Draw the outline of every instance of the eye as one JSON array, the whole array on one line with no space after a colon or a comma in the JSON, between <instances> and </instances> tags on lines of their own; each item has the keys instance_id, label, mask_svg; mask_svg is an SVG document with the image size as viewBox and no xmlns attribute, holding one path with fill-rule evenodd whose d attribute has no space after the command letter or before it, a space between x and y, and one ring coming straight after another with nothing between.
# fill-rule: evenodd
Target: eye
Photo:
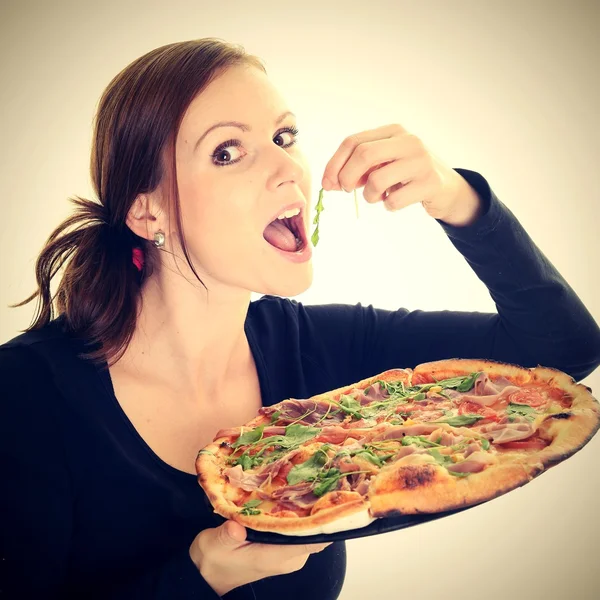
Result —
<instances>
[{"instance_id":1,"label":"eye","mask_svg":"<svg viewBox=\"0 0 600 600\"><path fill-rule=\"evenodd\" d=\"M296 139L299 133L298 129L294 127L287 127L278 131L274 139L281 137L285 133L289 133L292 137L292 141L286 145L282 146L285 148L289 147L295 144L297 141Z\"/></svg>"},{"instance_id":2,"label":"eye","mask_svg":"<svg viewBox=\"0 0 600 600\"><path fill-rule=\"evenodd\" d=\"M215 166L226 166L234 164L240 161L242 157L232 160L230 151L226 148L234 147L238 147L242 145L240 140L232 139L221 144L216 148L211 157ZM283 138L283 134L287 133L291 134L291 140L286 144L281 144L274 142L284 148L288 148L294 145L297 141L296 137L298 136L299 130L294 127L285 127L276 133L273 139L274 141Z\"/></svg>"}]
</instances>

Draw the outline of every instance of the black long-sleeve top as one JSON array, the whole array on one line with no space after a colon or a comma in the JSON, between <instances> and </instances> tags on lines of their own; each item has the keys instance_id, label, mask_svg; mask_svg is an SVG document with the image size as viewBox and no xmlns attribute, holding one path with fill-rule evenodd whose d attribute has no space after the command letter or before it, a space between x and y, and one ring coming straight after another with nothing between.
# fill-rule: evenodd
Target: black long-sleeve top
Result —
<instances>
[{"instance_id":1,"label":"black long-sleeve top","mask_svg":"<svg viewBox=\"0 0 600 600\"><path fill-rule=\"evenodd\" d=\"M0 451L3 491L0 495L0 597L15 598L215 599L219 598L199 573L189 557L189 544L202 529L217 525L195 477L165 464L145 443L126 416L115 397L107 370L78 358L83 341L66 332L62 315L40 330L21 335L0 346ZM398 367L413 367L422 362L455 357L491 359L532 367L539 364L564 371L579 381L600 365L600 329L579 298L534 243L508 208L497 198L481 174L457 168L483 200L483 214L473 225L458 228L437 221L489 291L497 307L497 313L376 309L372 306L336 304L312 305L268 295L250 303L245 329L258 370L263 406L291 397L304 398ZM294 573L272 577L234 589L224 598L334 600L343 586L346 564L345 543L338 542L310 558L302 570Z\"/></svg>"}]
</instances>

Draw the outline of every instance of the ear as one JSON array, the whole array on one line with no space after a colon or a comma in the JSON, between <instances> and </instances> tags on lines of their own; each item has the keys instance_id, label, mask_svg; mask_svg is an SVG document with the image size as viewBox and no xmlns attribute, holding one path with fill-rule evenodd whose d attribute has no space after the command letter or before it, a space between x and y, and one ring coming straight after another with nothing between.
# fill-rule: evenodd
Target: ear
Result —
<instances>
[{"instance_id":1,"label":"ear","mask_svg":"<svg viewBox=\"0 0 600 600\"><path fill-rule=\"evenodd\" d=\"M128 213L126 220L127 226L139 237L149 240L153 240L155 232L161 228L160 222L161 212L158 204L154 198L150 195L144 194L140 194L135 199Z\"/></svg>"}]
</instances>

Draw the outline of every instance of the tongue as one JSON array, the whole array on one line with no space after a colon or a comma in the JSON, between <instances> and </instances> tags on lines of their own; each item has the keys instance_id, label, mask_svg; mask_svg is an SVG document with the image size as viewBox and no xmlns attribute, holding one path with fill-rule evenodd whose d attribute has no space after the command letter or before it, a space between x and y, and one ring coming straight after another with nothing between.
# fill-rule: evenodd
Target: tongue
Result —
<instances>
[{"instance_id":1,"label":"tongue","mask_svg":"<svg viewBox=\"0 0 600 600\"><path fill-rule=\"evenodd\" d=\"M297 247L295 236L281 220L275 220L267 226L262 236L272 245L284 251L291 252L296 251Z\"/></svg>"}]
</instances>

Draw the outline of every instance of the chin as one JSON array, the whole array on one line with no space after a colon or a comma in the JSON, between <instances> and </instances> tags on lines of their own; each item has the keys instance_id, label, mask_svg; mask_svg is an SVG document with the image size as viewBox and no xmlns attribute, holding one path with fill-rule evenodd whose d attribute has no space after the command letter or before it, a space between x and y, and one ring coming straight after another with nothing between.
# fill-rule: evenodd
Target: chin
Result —
<instances>
[{"instance_id":1,"label":"chin","mask_svg":"<svg viewBox=\"0 0 600 600\"><path fill-rule=\"evenodd\" d=\"M302 265L295 265L284 273L278 272L272 272L269 277L263 279L262 289L254 290L258 293L263 294L275 295L283 297L292 297L301 294L311 287L313 280L313 272L312 261Z\"/></svg>"}]
</instances>

